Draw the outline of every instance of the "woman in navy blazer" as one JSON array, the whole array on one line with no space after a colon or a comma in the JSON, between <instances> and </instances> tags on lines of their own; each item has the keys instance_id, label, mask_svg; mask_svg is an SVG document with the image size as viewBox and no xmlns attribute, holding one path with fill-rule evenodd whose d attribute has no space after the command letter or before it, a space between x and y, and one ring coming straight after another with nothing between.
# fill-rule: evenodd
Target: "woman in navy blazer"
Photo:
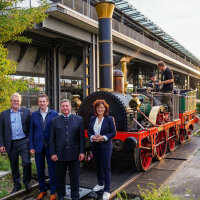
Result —
<instances>
[{"instance_id":1,"label":"woman in navy blazer","mask_svg":"<svg viewBox=\"0 0 200 200\"><path fill-rule=\"evenodd\" d=\"M107 103L103 100L97 100L93 103L93 107L95 116L92 117L89 126L88 131L88 135L90 139L91 143L91 146L93 153L97 169L97 173L98 183L92 190L96 192L104 189L103 198L103 200L105 200L109 199L110 195L110 185L111 175L110 166L112 150L112 138L115 137L116 133L116 129L113 117L109 116L108 113L109 107Z\"/></svg>"}]
</instances>

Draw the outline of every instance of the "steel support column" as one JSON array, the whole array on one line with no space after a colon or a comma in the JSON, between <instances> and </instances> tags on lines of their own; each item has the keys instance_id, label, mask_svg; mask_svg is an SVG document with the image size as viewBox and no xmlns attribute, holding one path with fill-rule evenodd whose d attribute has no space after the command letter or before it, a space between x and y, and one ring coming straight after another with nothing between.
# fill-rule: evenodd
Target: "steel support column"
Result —
<instances>
[{"instance_id":1,"label":"steel support column","mask_svg":"<svg viewBox=\"0 0 200 200\"><path fill-rule=\"evenodd\" d=\"M59 59L60 51L61 50L58 49L54 50L54 56L56 57L54 65L54 92L55 90L54 94L55 104L54 103L55 107L54 109L58 111L60 110L60 99L61 95L60 94L61 90L60 85L60 76L59 63Z\"/></svg>"},{"instance_id":2,"label":"steel support column","mask_svg":"<svg viewBox=\"0 0 200 200\"><path fill-rule=\"evenodd\" d=\"M97 87L97 61L98 57L97 52L97 36L94 34L92 34L91 37L91 42L90 44L86 44L83 48L83 96L84 98L93 92L96 91Z\"/></svg>"},{"instance_id":3,"label":"steel support column","mask_svg":"<svg viewBox=\"0 0 200 200\"><path fill-rule=\"evenodd\" d=\"M90 63L89 65L90 58L89 60L90 51L89 44L86 44L83 48L83 98L84 98L89 95L90 91L89 79L90 79L89 71Z\"/></svg>"},{"instance_id":4,"label":"steel support column","mask_svg":"<svg viewBox=\"0 0 200 200\"><path fill-rule=\"evenodd\" d=\"M95 92L97 88L98 79L97 70L98 57L97 48L98 50L97 41L97 36L96 34L92 34L91 36L92 44L90 46L90 64L91 62L90 69L90 93Z\"/></svg>"},{"instance_id":5,"label":"steel support column","mask_svg":"<svg viewBox=\"0 0 200 200\"><path fill-rule=\"evenodd\" d=\"M54 94L53 96L54 92L53 83L54 82L53 77L54 79L53 74L53 64L54 62L53 49L48 49L46 52L46 62L45 79L45 89L47 96L48 94L49 100L49 104L50 108L54 109Z\"/></svg>"},{"instance_id":6,"label":"steel support column","mask_svg":"<svg viewBox=\"0 0 200 200\"><path fill-rule=\"evenodd\" d=\"M45 76L46 94L48 95L49 99L49 104L52 109L59 111L60 93L60 82L59 63L59 50L54 48L47 50L46 61L46 71Z\"/></svg>"},{"instance_id":7,"label":"steel support column","mask_svg":"<svg viewBox=\"0 0 200 200\"><path fill-rule=\"evenodd\" d=\"M190 77L188 73L187 78L187 89L190 89Z\"/></svg>"}]
</instances>

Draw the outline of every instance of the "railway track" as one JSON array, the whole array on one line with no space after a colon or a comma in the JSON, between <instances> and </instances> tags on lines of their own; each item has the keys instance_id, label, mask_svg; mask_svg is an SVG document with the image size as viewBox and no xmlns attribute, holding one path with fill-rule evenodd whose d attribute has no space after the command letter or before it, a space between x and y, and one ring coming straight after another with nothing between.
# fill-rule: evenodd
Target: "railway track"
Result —
<instances>
[{"instance_id":1,"label":"railway track","mask_svg":"<svg viewBox=\"0 0 200 200\"><path fill-rule=\"evenodd\" d=\"M115 197L117 193L124 189L129 188L130 188L131 183L133 186L135 181L136 182L147 173L147 172L141 173L137 172L136 168L132 165L133 159L129 159L131 158L130 153L129 153L125 151L123 152L114 152L112 158L112 163L111 168L112 172L111 195L111 199ZM94 163L90 163L82 166L80 170L80 186L83 190L85 189L89 191L88 194L81 198L82 200L91 199L100 199L102 194L101 193L97 193L91 192L93 187L96 183L96 173L94 165ZM7 196L1 199L4 200L34 200L39 192L38 184L34 184L33 186L32 184L30 191L27 192L25 189L21 190L16 193ZM185 160L187 159L176 158L170 157L170 153L168 153L165 160ZM156 168L155 166L160 162L153 162L150 169L149 168L148 172L152 170ZM66 184L69 184L68 174L66 177ZM177 145L175 151L180 149L181 145ZM48 195L43 199L49 199L49 195ZM121 159L119 163L118 158L120 156ZM196 132L200 130L200 129L195 131ZM119 154L123 154L124 155L119 155Z\"/></svg>"}]
</instances>

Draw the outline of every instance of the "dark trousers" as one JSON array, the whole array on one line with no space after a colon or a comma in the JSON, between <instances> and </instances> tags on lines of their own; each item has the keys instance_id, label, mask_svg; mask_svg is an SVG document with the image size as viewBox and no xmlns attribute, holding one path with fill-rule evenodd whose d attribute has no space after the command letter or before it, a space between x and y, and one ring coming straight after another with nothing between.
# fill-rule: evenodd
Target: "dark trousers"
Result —
<instances>
[{"instance_id":1,"label":"dark trousers","mask_svg":"<svg viewBox=\"0 0 200 200\"><path fill-rule=\"evenodd\" d=\"M170 112L171 116L173 116L173 112L172 97L172 91L167 91L162 93L168 93L165 95L161 96L161 101L162 103L167 105L169 110L168 111Z\"/></svg>"},{"instance_id":2,"label":"dark trousers","mask_svg":"<svg viewBox=\"0 0 200 200\"><path fill-rule=\"evenodd\" d=\"M26 139L16 142L12 142L11 150L8 154L9 159L12 173L12 176L15 188L16 187L20 187L21 185L20 181L19 162L19 157L20 155L22 160L23 174L23 182L26 186L27 185L30 183L31 179L31 165L29 147L29 143L27 139Z\"/></svg>"},{"instance_id":3,"label":"dark trousers","mask_svg":"<svg viewBox=\"0 0 200 200\"><path fill-rule=\"evenodd\" d=\"M67 168L68 166L70 182L71 194L71 199L74 200L78 200L79 198L79 174L80 164L78 160L73 160L75 161L56 161L56 168L57 186L58 196L60 197L64 197L66 192L65 187L65 178L66 176Z\"/></svg>"},{"instance_id":4,"label":"dark trousers","mask_svg":"<svg viewBox=\"0 0 200 200\"><path fill-rule=\"evenodd\" d=\"M40 190L41 192L45 192L47 191L47 187L45 179L45 156L47 162L49 175L50 181L49 183L50 187L50 193L53 194L56 192L57 183L56 182L56 177L55 164L51 159L50 155L50 151L49 148L43 148L41 153L35 153L35 158L37 170L38 182L39 182Z\"/></svg>"},{"instance_id":5,"label":"dark trousers","mask_svg":"<svg viewBox=\"0 0 200 200\"><path fill-rule=\"evenodd\" d=\"M103 185L105 184L104 191L106 192L110 192L111 173L110 167L111 161L112 149L105 149L101 150L98 146L94 148L93 149L93 153L96 165L97 171L98 184L102 186Z\"/></svg>"}]
</instances>

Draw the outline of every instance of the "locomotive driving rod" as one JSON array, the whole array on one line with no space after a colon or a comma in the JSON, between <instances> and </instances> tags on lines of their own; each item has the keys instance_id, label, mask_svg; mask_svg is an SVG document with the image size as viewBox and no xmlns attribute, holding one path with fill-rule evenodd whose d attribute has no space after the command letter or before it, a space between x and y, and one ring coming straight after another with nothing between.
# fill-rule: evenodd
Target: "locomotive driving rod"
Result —
<instances>
[{"instance_id":1,"label":"locomotive driving rod","mask_svg":"<svg viewBox=\"0 0 200 200\"><path fill-rule=\"evenodd\" d=\"M136 122L142 129L146 129L134 118L132 118L134 122Z\"/></svg>"},{"instance_id":2,"label":"locomotive driving rod","mask_svg":"<svg viewBox=\"0 0 200 200\"><path fill-rule=\"evenodd\" d=\"M150 123L154 126L158 126L154 124L153 124L147 116L139 109L138 110Z\"/></svg>"}]
</instances>

